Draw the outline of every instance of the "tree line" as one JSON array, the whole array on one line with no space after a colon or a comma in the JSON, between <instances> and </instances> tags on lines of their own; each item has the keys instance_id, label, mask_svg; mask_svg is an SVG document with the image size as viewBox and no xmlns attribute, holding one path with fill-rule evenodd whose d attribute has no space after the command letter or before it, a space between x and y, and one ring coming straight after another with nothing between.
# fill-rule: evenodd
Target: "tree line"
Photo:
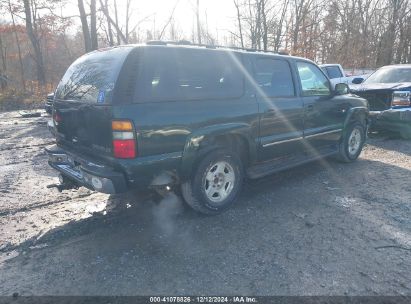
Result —
<instances>
[{"instance_id":1,"label":"tree line","mask_svg":"<svg viewBox=\"0 0 411 304\"><path fill-rule=\"evenodd\" d=\"M232 30L224 34L209 30L206 15L201 11L200 0L190 1L195 7L194 15L195 19L191 33L183 32L179 27L178 21L174 16L174 11L179 4L177 0L169 13L169 18L150 30L140 25L146 22L152 22L153 16L147 16L137 20L131 0L125 0L125 6L119 6L116 0L76 0L78 11L72 17L64 13L64 0L0 0L0 10L3 15L3 20L0 24L0 85L2 90L13 89L34 93L52 91L71 62L84 53L104 47L130 43L140 43L149 40L189 40L196 43L226 45L274 52L285 51L293 55L309 58L319 63L340 63L347 69L369 68L373 69L384 65L396 63L411 63L411 0L231 0L233 9Z\"/></svg>"},{"instance_id":2,"label":"tree line","mask_svg":"<svg viewBox=\"0 0 411 304\"><path fill-rule=\"evenodd\" d=\"M374 68L394 63L411 63L411 2L407 0L286 0L279 1L262 0L233 0L237 13L237 31L232 34L241 46L248 46L258 49L278 51L283 49L292 54L309 58L321 63L334 62L339 63L348 68Z\"/></svg>"}]
</instances>

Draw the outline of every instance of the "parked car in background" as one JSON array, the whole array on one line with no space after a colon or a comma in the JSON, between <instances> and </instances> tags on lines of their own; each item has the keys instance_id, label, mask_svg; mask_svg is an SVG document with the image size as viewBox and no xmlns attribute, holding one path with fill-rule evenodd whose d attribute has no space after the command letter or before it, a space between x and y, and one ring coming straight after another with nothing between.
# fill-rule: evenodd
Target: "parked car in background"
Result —
<instances>
[{"instance_id":1,"label":"parked car in background","mask_svg":"<svg viewBox=\"0 0 411 304\"><path fill-rule=\"evenodd\" d=\"M49 114L51 115L52 113L52 108L54 97L54 93L51 93L47 95L45 105L45 111Z\"/></svg>"},{"instance_id":2,"label":"parked car in background","mask_svg":"<svg viewBox=\"0 0 411 304\"><path fill-rule=\"evenodd\" d=\"M328 77L330 81L334 86L339 83L344 83L351 87L352 84L356 84L360 83L370 75L370 73L366 74L347 74L344 70L340 64L321 64L323 65L319 65L323 71ZM364 69L362 72L365 73ZM361 71L356 71L359 72Z\"/></svg>"},{"instance_id":3,"label":"parked car in background","mask_svg":"<svg viewBox=\"0 0 411 304\"><path fill-rule=\"evenodd\" d=\"M198 212L213 214L223 211L235 202L245 177L257 178L320 158L333 155L343 162L351 162L357 159L365 142L368 119L367 100L348 93L348 86L342 83L332 89L328 79L316 64L307 59L264 52L252 52L215 47L173 45L165 42L153 42L146 45L130 45L92 52L77 59L66 72L56 90L53 108L53 122L57 145L47 148L50 165L61 173L62 179L104 193L116 193L135 188L180 188L185 201Z\"/></svg>"},{"instance_id":4,"label":"parked car in background","mask_svg":"<svg viewBox=\"0 0 411 304\"><path fill-rule=\"evenodd\" d=\"M320 67L323 71L328 77L333 87L335 87L336 84L340 83L344 83L348 85L350 84L349 79L346 75L341 65L339 64L323 64L318 66L320 66Z\"/></svg>"},{"instance_id":5,"label":"parked car in background","mask_svg":"<svg viewBox=\"0 0 411 304\"><path fill-rule=\"evenodd\" d=\"M371 128L375 130L386 130L398 132L405 138L411 138L411 64L400 64L396 65L384 66L369 76L366 80L358 79L361 84L355 86L351 86L351 91L356 94L368 100L370 109Z\"/></svg>"}]
</instances>

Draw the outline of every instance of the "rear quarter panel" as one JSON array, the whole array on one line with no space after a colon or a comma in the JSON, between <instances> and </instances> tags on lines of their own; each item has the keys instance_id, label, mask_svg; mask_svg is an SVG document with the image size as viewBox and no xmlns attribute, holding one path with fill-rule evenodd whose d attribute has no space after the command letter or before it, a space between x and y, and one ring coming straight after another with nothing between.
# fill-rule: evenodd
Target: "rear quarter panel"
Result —
<instances>
[{"instance_id":1,"label":"rear quarter panel","mask_svg":"<svg viewBox=\"0 0 411 304\"><path fill-rule=\"evenodd\" d=\"M122 160L121 164L129 179L139 184L146 183L161 172L166 171L176 172L181 179L188 177L197 159L198 145L192 145L192 138L203 140L210 136L216 136L219 132L226 133L234 130L227 130L227 125L241 126L249 132L251 138L258 140L258 106L254 99L243 97L239 99L161 102L133 104L113 107L114 117L132 120L137 134L137 158L132 160Z\"/></svg>"},{"instance_id":2,"label":"rear quarter panel","mask_svg":"<svg viewBox=\"0 0 411 304\"><path fill-rule=\"evenodd\" d=\"M244 96L238 99L210 100L180 101L140 103L125 105L118 107L114 106L114 117L119 118L129 119L133 121L137 133L138 149L138 157L144 157L174 153L182 153L187 142L193 133L202 134L202 128L206 134L206 129L212 126L219 128L228 123L247 124L256 139L258 135L258 109L257 104L253 98L247 98Z\"/></svg>"}]
</instances>

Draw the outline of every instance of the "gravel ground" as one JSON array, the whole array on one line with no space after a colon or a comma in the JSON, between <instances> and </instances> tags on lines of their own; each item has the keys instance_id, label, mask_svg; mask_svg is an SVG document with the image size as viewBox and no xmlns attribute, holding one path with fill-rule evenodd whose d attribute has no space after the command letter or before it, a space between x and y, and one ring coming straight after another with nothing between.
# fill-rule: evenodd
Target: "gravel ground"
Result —
<instances>
[{"instance_id":1,"label":"gravel ground","mask_svg":"<svg viewBox=\"0 0 411 304\"><path fill-rule=\"evenodd\" d=\"M184 207L180 199L173 193L158 203L150 193L130 193L118 196L95 193L83 188L59 192L46 186L57 182L57 175L47 164L44 147L53 141L46 128L47 117L21 118L18 112L0 113L0 295L10 295L16 292L22 295L159 295L187 294L262 295L411 295L411 141L375 136L370 138L359 160L351 164L342 164L331 161L317 162L247 183L235 207L220 215L211 217L198 215Z\"/></svg>"}]
</instances>

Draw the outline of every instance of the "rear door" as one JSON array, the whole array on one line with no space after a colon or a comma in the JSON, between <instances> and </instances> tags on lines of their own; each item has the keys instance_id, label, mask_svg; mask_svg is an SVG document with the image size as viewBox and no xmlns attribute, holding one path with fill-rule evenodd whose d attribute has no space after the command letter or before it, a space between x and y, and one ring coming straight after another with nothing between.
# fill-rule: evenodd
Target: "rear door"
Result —
<instances>
[{"instance_id":1,"label":"rear door","mask_svg":"<svg viewBox=\"0 0 411 304\"><path fill-rule=\"evenodd\" d=\"M291 157L301 151L301 142L303 135L303 103L296 93L293 75L291 71L291 66L288 60L278 57L261 56L255 58L254 65L254 85L259 105L260 119L260 147L259 160L261 161L284 157Z\"/></svg>"},{"instance_id":2,"label":"rear door","mask_svg":"<svg viewBox=\"0 0 411 304\"><path fill-rule=\"evenodd\" d=\"M337 143L340 137L344 122L346 113L350 106L349 102L340 96L335 96L330 88L330 82L318 66L312 63L305 61L296 61L297 73L298 74L302 100L304 105L304 140L306 151L312 154L322 154L335 149Z\"/></svg>"},{"instance_id":3,"label":"rear door","mask_svg":"<svg viewBox=\"0 0 411 304\"><path fill-rule=\"evenodd\" d=\"M116 90L116 82L126 58L132 48L130 47L121 47L102 51L97 51L83 56L76 60L68 69L57 87L54 105L54 123L57 133L57 139L60 144L68 146L87 152L100 155L102 154L111 155L112 151L112 134L111 130L112 106Z\"/></svg>"}]
</instances>

